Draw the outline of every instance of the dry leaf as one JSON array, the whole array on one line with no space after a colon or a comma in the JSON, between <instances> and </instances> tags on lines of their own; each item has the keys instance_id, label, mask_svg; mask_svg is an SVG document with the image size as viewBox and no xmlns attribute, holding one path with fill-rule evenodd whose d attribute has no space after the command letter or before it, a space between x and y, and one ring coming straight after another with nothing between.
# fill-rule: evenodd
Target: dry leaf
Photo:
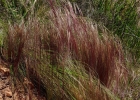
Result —
<instances>
[{"instance_id":1,"label":"dry leaf","mask_svg":"<svg viewBox=\"0 0 140 100\"><path fill-rule=\"evenodd\" d=\"M12 92L8 86L7 88L3 89L2 92L5 96L6 97L12 97Z\"/></svg>"},{"instance_id":2,"label":"dry leaf","mask_svg":"<svg viewBox=\"0 0 140 100\"><path fill-rule=\"evenodd\" d=\"M8 68L0 67L0 72L3 73L4 76L9 76L10 72Z\"/></svg>"}]
</instances>

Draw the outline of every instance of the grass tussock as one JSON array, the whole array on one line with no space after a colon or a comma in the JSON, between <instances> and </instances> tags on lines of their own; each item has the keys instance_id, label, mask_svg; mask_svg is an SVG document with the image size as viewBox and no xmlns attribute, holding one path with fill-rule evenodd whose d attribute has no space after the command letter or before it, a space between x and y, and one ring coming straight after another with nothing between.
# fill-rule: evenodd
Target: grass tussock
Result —
<instances>
[{"instance_id":1,"label":"grass tussock","mask_svg":"<svg viewBox=\"0 0 140 100\"><path fill-rule=\"evenodd\" d=\"M110 90L115 93L121 94L121 83L127 81L127 71L124 66L125 66L123 55L122 47L119 39L114 39L114 37L109 35L105 29L101 27L100 29L101 31L100 33L98 32L97 25L90 20L75 14L75 11L70 3L64 3L62 7L57 6L50 0L48 2L51 8L47 15L49 20L45 23L41 22L36 18L29 19L27 23L23 23L19 25L10 26L9 31L5 40L3 50L3 57L9 62L13 69L16 76L22 73L23 77L27 77L29 78L38 85L42 86L46 92L46 98L49 100L69 99L72 100L112 100L117 99L110 91ZM106 89L108 88L111 90Z\"/></svg>"},{"instance_id":2,"label":"grass tussock","mask_svg":"<svg viewBox=\"0 0 140 100\"><path fill-rule=\"evenodd\" d=\"M119 0L69 0L72 2L78 4L78 5L83 13L83 15L90 18L95 21L99 24L102 24L114 34L121 38L122 43L125 51L125 56L127 56L128 52L132 54L132 57L131 57L133 61L132 63L136 64L139 62L140 54L140 49L139 51L140 45L140 37L139 32L140 34L139 19L139 6L140 2L137 0L123 0L125 1ZM136 66L135 64L134 66Z\"/></svg>"}]
</instances>

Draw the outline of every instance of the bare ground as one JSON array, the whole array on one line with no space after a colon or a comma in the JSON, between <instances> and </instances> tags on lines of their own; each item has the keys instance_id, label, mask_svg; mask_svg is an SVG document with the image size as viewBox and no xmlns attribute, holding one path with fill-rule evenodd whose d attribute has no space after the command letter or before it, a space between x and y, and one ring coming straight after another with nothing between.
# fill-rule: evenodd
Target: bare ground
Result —
<instances>
[{"instance_id":1,"label":"bare ground","mask_svg":"<svg viewBox=\"0 0 140 100\"><path fill-rule=\"evenodd\" d=\"M39 92L29 80L28 82L28 78L27 80L26 76L22 85L21 82L17 82L19 83L15 85L17 86L14 86L11 75L10 74L9 68L5 66L7 65L1 62L0 63L0 100L46 100L45 97L44 97L41 95L39 95ZM26 86L26 89L23 87Z\"/></svg>"}]
</instances>

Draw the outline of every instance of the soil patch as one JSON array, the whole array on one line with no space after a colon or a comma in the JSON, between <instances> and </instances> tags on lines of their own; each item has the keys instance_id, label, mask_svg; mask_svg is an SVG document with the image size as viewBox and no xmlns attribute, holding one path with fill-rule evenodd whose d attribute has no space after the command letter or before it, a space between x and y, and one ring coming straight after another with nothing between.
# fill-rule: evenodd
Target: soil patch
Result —
<instances>
[{"instance_id":1,"label":"soil patch","mask_svg":"<svg viewBox=\"0 0 140 100\"><path fill-rule=\"evenodd\" d=\"M44 96L40 95L38 90L36 89L32 83L33 82L28 81L28 80L25 76L25 78L23 83L19 82L15 87L12 80L13 80L13 79L10 74L10 71L8 67L5 66L7 65L1 62L0 63L0 100L46 100Z\"/></svg>"}]
</instances>

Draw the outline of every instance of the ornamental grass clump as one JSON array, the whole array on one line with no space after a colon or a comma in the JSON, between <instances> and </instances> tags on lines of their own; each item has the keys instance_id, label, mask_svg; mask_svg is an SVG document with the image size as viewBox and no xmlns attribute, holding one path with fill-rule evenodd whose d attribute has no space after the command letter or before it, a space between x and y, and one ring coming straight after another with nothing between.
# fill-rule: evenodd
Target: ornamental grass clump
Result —
<instances>
[{"instance_id":1,"label":"ornamental grass clump","mask_svg":"<svg viewBox=\"0 0 140 100\"><path fill-rule=\"evenodd\" d=\"M16 78L20 76L29 78L33 83L46 93L46 97L48 100L52 99L53 100L89 100L111 100L118 98L112 94L115 93L121 94L122 90L121 85L127 81L127 72L124 61L122 47L120 41L116 37L110 36L107 32L104 27L99 27L89 19L87 19L81 16L77 16L73 7L69 2L63 2L63 5L58 6L56 2L49 0L50 9L47 13L48 20L43 22L36 18L29 18L27 22L20 25L16 25L10 26L9 31L5 40L2 55L12 68L14 74ZM100 28L100 33L98 32L98 28Z\"/></svg>"},{"instance_id":2,"label":"ornamental grass clump","mask_svg":"<svg viewBox=\"0 0 140 100\"><path fill-rule=\"evenodd\" d=\"M61 54L65 56L71 56L72 59L79 61L84 65L86 70L94 72L95 74L105 86L109 87L115 80L116 84L116 86L119 82L121 77L126 75L126 70L124 66L124 62L123 55L122 47L120 42L118 39L114 39L114 37L109 35L105 29L101 28L102 34L101 32L99 36L98 30L96 24L94 25L90 20L86 19L83 17L77 17L70 3L67 3L63 8L65 9L61 9L55 8L52 4L52 11L50 11L50 16L51 14L50 20L51 18L50 23L52 23L52 26L50 26L50 32L54 38L52 37L51 41L52 40L56 40L54 51L58 54Z\"/></svg>"}]
</instances>

